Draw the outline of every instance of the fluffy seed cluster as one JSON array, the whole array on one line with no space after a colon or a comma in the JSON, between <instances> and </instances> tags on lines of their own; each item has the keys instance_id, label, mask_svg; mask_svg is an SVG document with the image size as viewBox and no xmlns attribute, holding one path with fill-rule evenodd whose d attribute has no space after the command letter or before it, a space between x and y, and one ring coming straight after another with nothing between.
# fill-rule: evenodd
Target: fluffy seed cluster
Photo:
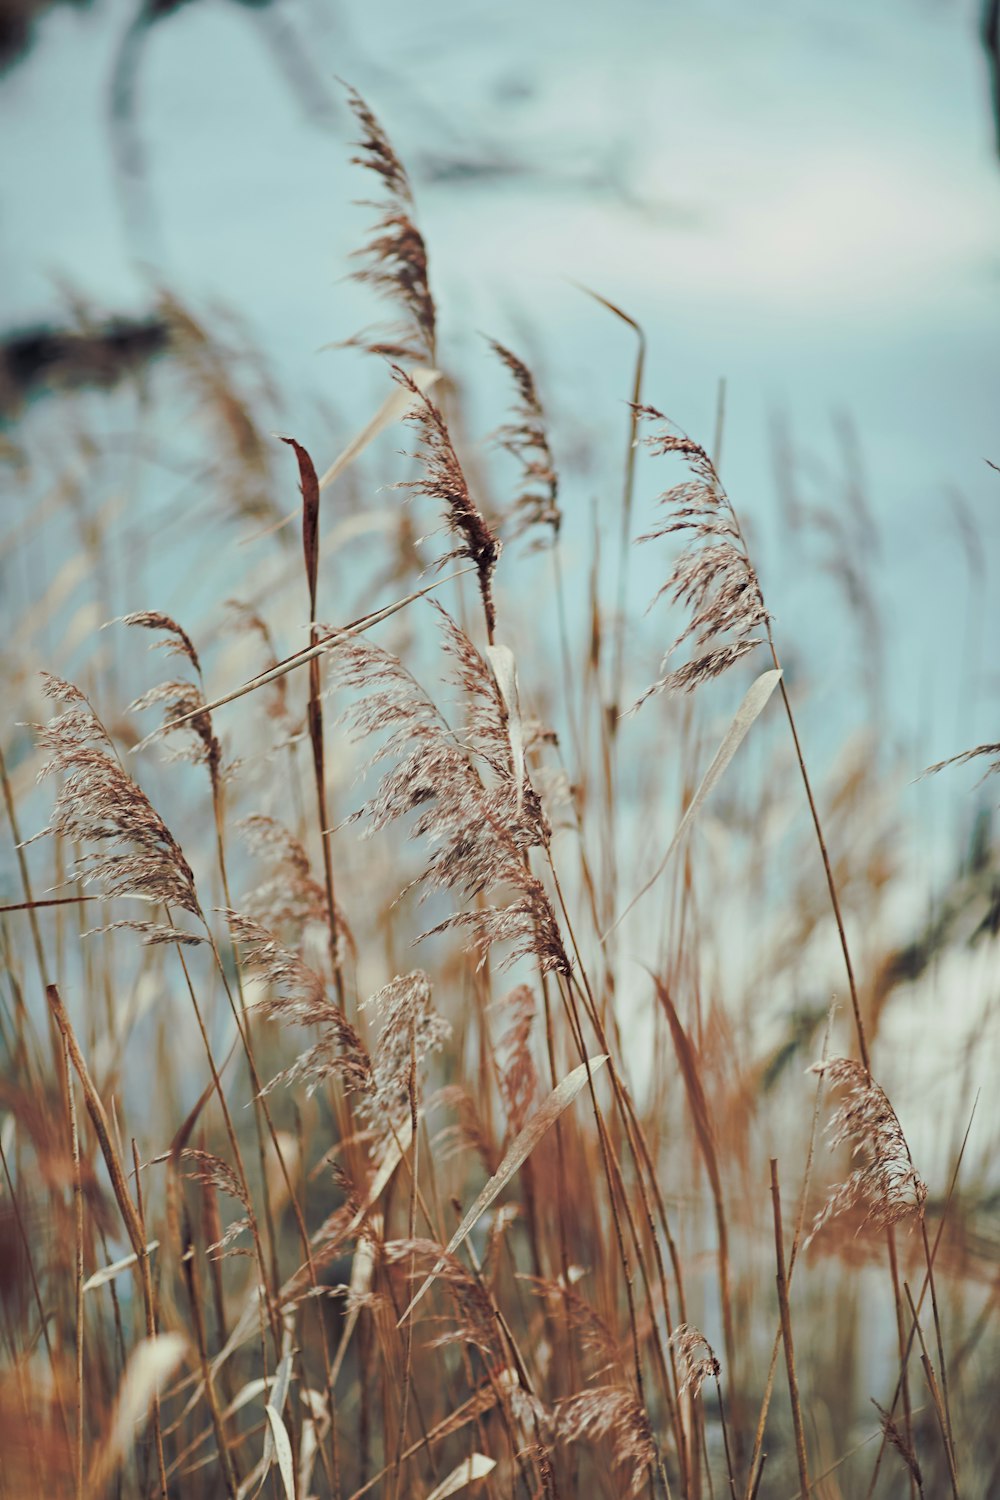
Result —
<instances>
[{"instance_id":1,"label":"fluffy seed cluster","mask_svg":"<svg viewBox=\"0 0 1000 1500\"><path fill-rule=\"evenodd\" d=\"M489 668L470 641L441 610L447 651L457 670L454 680L466 689L471 707L462 733L457 735L397 657L366 641L352 640L338 651L333 664L342 687L361 693L345 714L356 740L387 736L368 761L369 768L391 757L395 763L384 773L375 795L348 822L366 816L371 834L411 814L410 838L427 840L430 858L418 882L424 895L447 889L469 899L499 890L514 893L504 906L485 906L452 915L421 936L458 927L469 928L484 960L493 943L511 944L503 963L528 955L536 956L544 972L569 970L569 963L546 891L526 863L530 848L548 845L549 830L536 795L523 784L514 761L503 703Z\"/></svg>"},{"instance_id":2,"label":"fluffy seed cluster","mask_svg":"<svg viewBox=\"0 0 1000 1500\"><path fill-rule=\"evenodd\" d=\"M217 1192L221 1192L239 1203L245 1211L244 1215L234 1220L215 1242L206 1247L206 1253L215 1257L235 1252L231 1248L240 1235L251 1227L252 1208L238 1175L230 1165L218 1156L200 1149L185 1149L181 1154L188 1167L187 1176L198 1182L213 1195Z\"/></svg>"},{"instance_id":3,"label":"fluffy seed cluster","mask_svg":"<svg viewBox=\"0 0 1000 1500\"><path fill-rule=\"evenodd\" d=\"M318 1039L298 1055L292 1065L274 1077L262 1090L266 1095L278 1086L304 1082L309 1096L335 1074L348 1090L370 1091L373 1080L372 1062L362 1039L329 994L321 976L263 926L243 913L226 911L226 917L234 942L239 946L241 962L267 982L270 991L258 1007L261 1013L286 1025L318 1028Z\"/></svg>"},{"instance_id":4,"label":"fluffy seed cluster","mask_svg":"<svg viewBox=\"0 0 1000 1500\"><path fill-rule=\"evenodd\" d=\"M201 916L193 874L176 840L139 786L124 770L106 730L83 693L74 685L44 673L44 694L69 706L38 730L38 741L50 756L39 774L39 780L58 773L61 781L49 825L37 836L58 835L69 845L84 847L75 864L84 884L98 883L107 897L125 896L168 905Z\"/></svg>"},{"instance_id":5,"label":"fluffy seed cluster","mask_svg":"<svg viewBox=\"0 0 1000 1500\"><path fill-rule=\"evenodd\" d=\"M353 88L347 88L348 103L361 131L352 162L377 176L386 194L385 204L371 204L379 212L367 244L354 254L366 263L355 275L355 280L368 285L399 308L403 315L400 322L382 331L380 336L359 335L349 342L393 360L410 360L434 364L436 313L428 282L428 262L425 242L412 217L413 199L408 176L380 122L362 97Z\"/></svg>"},{"instance_id":6,"label":"fluffy seed cluster","mask_svg":"<svg viewBox=\"0 0 1000 1500\"><path fill-rule=\"evenodd\" d=\"M361 1004L361 1010L379 1026L378 1037L371 1052L330 994L324 978L261 924L242 912L224 912L243 965L265 981L269 991L256 1008L260 1013L287 1026L316 1028L318 1038L299 1054L291 1065L271 1079L262 1092L302 1083L310 1096L333 1076L339 1078L347 1091L358 1093L357 1114L370 1133L375 1154L409 1119L411 1082L433 1052L439 1051L450 1034L450 1026L433 1008L431 982L421 970L396 977Z\"/></svg>"},{"instance_id":7,"label":"fluffy seed cluster","mask_svg":"<svg viewBox=\"0 0 1000 1500\"><path fill-rule=\"evenodd\" d=\"M362 1010L380 1023L368 1088L358 1107L358 1115L368 1126L377 1145L381 1145L405 1127L411 1112L411 1082L431 1054L439 1051L451 1034L450 1024L433 1008L431 983L424 971L416 970L393 979L362 1004Z\"/></svg>"},{"instance_id":8,"label":"fluffy seed cluster","mask_svg":"<svg viewBox=\"0 0 1000 1500\"><path fill-rule=\"evenodd\" d=\"M885 1092L877 1085L860 1062L840 1057L815 1064L812 1070L843 1090L843 1100L830 1121L831 1150L849 1144L853 1156L862 1155L863 1161L831 1195L815 1221L809 1238L813 1238L827 1221L847 1211L861 1209L864 1224L881 1230L911 1215L922 1215L928 1189L916 1172L900 1122Z\"/></svg>"},{"instance_id":9,"label":"fluffy seed cluster","mask_svg":"<svg viewBox=\"0 0 1000 1500\"><path fill-rule=\"evenodd\" d=\"M301 954L315 954L318 959L329 958L329 917L325 888L313 875L309 856L300 841L276 819L262 815L252 815L240 821L239 828L250 851L259 857L266 873L263 879L244 896L242 904L246 914L277 935L285 944ZM338 950L353 949L353 940L339 904L335 911Z\"/></svg>"},{"instance_id":10,"label":"fluffy seed cluster","mask_svg":"<svg viewBox=\"0 0 1000 1500\"><path fill-rule=\"evenodd\" d=\"M672 1333L669 1342L670 1346L675 1352L680 1363L682 1374L680 1389L681 1393L690 1392L695 1399L699 1396L706 1381L711 1379L718 1380L721 1366L712 1348L702 1333L694 1326L682 1323Z\"/></svg>"},{"instance_id":11,"label":"fluffy seed cluster","mask_svg":"<svg viewBox=\"0 0 1000 1500\"><path fill-rule=\"evenodd\" d=\"M753 633L767 628L768 617L756 571L747 553L735 512L705 449L689 437L674 431L666 416L651 406L636 407L640 420L657 423L657 430L641 441L657 456L676 454L684 460L691 476L662 493L658 500L667 518L639 540L644 543L681 533L686 542L653 603L665 596L688 612L689 621L665 654L661 669L663 675L642 695L639 702L661 691L691 690L706 681L721 675L763 641ZM691 658L678 668L667 669L678 648L691 643Z\"/></svg>"},{"instance_id":12,"label":"fluffy seed cluster","mask_svg":"<svg viewBox=\"0 0 1000 1500\"><path fill-rule=\"evenodd\" d=\"M521 474L521 489L509 508L506 519L511 540L515 540L532 531L540 532L533 545L539 547L558 536L562 519L558 498L558 478L550 448L544 412L530 370L513 352L498 342L490 340L490 347L512 376L517 394L511 420L495 432L494 441L518 462Z\"/></svg>"},{"instance_id":13,"label":"fluffy seed cluster","mask_svg":"<svg viewBox=\"0 0 1000 1500\"><path fill-rule=\"evenodd\" d=\"M633 1393L624 1387L608 1385L585 1391L558 1404L555 1413L555 1434L561 1442L609 1441L614 1466L629 1472L625 1494L631 1497L639 1494L647 1480L656 1456L651 1427L645 1409Z\"/></svg>"}]
</instances>

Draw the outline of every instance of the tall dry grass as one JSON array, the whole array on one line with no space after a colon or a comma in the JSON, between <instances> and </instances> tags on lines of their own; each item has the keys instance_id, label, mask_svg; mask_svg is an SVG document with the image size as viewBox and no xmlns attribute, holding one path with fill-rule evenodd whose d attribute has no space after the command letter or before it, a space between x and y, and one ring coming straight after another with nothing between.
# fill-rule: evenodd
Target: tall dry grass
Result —
<instances>
[{"instance_id":1,"label":"tall dry grass","mask_svg":"<svg viewBox=\"0 0 1000 1500\"><path fill-rule=\"evenodd\" d=\"M268 380L202 315L163 295L171 385L152 385L171 413L181 399L205 426L199 461L179 464L186 489L251 541L238 601L212 600L205 637L155 607L133 610L96 637L89 614L49 646L63 675L34 676L37 633L10 642L2 777L11 855L3 914L0 1481L4 1495L321 1496L713 1496L988 1496L1000 1486L995 1420L997 1263L979 1141L969 1148L975 1069L951 1078L939 1160L917 1162L882 1075L894 1069L886 1018L960 944L989 955L998 920L994 869L985 837L910 942L892 943L879 916L900 869L878 756L866 751L816 780L801 722L801 673L788 673L745 521L718 476L723 416L711 453L645 401L643 330L615 304L595 300L638 335L615 556L567 504L543 380L503 343L488 345L512 390L493 437L502 470L466 439L461 385L438 365L437 316L412 188L387 133L353 90L359 161L382 194L356 276L390 302L393 321L342 341L385 369L380 413L322 474L301 437L267 438ZM637 588L632 521L645 512L644 557L675 620L658 674L627 608ZM102 434L80 433L39 517L89 516L89 491L102 489ZM84 568L102 604L115 597L122 516L82 526ZM80 564L56 549L42 609L63 628L59 579ZM391 464L382 435L402 422L416 440L402 468ZM861 559L845 545L855 595L874 619ZM207 548L197 525L189 537L192 599ZM167 680L155 683L142 640L172 659ZM143 521L127 507L126 548L142 547Z\"/></svg>"}]
</instances>

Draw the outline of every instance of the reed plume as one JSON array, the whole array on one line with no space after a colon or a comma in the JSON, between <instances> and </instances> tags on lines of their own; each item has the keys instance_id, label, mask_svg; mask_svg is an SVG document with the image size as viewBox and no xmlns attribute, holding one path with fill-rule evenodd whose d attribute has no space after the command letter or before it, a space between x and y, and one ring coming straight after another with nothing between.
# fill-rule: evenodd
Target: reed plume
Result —
<instances>
[{"instance_id":1,"label":"reed plume","mask_svg":"<svg viewBox=\"0 0 1000 1500\"><path fill-rule=\"evenodd\" d=\"M454 559L466 559L475 566L485 617L488 637L492 643L496 622L496 613L492 590L493 577L502 549L502 543L474 500L442 412L403 369L394 364L393 376L411 395L413 400L405 420L418 434L419 446L416 456L423 470L416 480L401 481L401 487L431 499L441 508L445 525L457 539L458 545L436 561L435 567L441 569Z\"/></svg>"},{"instance_id":2,"label":"reed plume","mask_svg":"<svg viewBox=\"0 0 1000 1500\"><path fill-rule=\"evenodd\" d=\"M274 932L289 946L302 955L308 952L318 962L327 962L330 956L329 911L325 885L313 875L310 859L304 845L276 818L255 814L242 819L238 826L248 849L258 858L265 872L259 882L244 895L241 906L247 915ZM337 954L342 959L346 952L354 952L354 940L341 907L335 904Z\"/></svg>"},{"instance_id":3,"label":"reed plume","mask_svg":"<svg viewBox=\"0 0 1000 1500\"><path fill-rule=\"evenodd\" d=\"M814 1222L810 1239L828 1222L844 1212L857 1209L863 1212L862 1226L883 1230L906 1218L922 1217L928 1189L916 1172L900 1122L888 1098L863 1065L852 1059L835 1058L813 1065L812 1071L843 1090L843 1097L829 1124L831 1150L841 1145L850 1145L852 1156L862 1155L863 1161L831 1195Z\"/></svg>"},{"instance_id":4,"label":"reed plume","mask_svg":"<svg viewBox=\"0 0 1000 1500\"><path fill-rule=\"evenodd\" d=\"M512 456L519 466L521 490L510 504L505 518L510 540L517 540L533 530L539 532L532 544L533 549L555 541L561 531L562 515L558 500L559 481L550 447L546 419L531 371L513 352L495 340L489 340L489 346L511 375L517 395L511 419L495 431L493 438L498 447Z\"/></svg>"},{"instance_id":5,"label":"reed plume","mask_svg":"<svg viewBox=\"0 0 1000 1500\"><path fill-rule=\"evenodd\" d=\"M369 767L392 755L397 762L383 775L376 793L348 822L366 816L371 834L412 813L409 838L427 840L432 852L418 881L424 895L436 890L457 891L468 899L509 888L515 896L503 906L483 906L447 917L421 937L463 926L470 929L483 962L494 943L510 944L503 966L529 954L537 958L544 972L571 972L556 918L543 886L525 864L527 850L547 844L549 833L539 801L526 790L518 800L518 779L509 744L500 696L492 684L489 669L469 640L445 617L446 640L464 679L474 684L475 709L467 727L481 756L471 756L415 679L396 657L369 642L349 641L333 658L341 686L363 692L344 714L356 739L388 731L388 738L371 755ZM474 757L494 774L488 785L479 774Z\"/></svg>"},{"instance_id":6,"label":"reed plume","mask_svg":"<svg viewBox=\"0 0 1000 1500\"><path fill-rule=\"evenodd\" d=\"M657 1458L651 1426L645 1409L632 1392L624 1387L607 1385L587 1390L558 1403L555 1410L555 1433L562 1443L609 1441L613 1465L626 1473L624 1494L630 1497L639 1495Z\"/></svg>"},{"instance_id":7,"label":"reed plume","mask_svg":"<svg viewBox=\"0 0 1000 1500\"><path fill-rule=\"evenodd\" d=\"M107 731L83 692L72 684L50 674L43 674L44 696L70 705L43 726L37 726L38 743L50 756L39 773L39 780L58 774L61 778L50 821L36 837L56 836L83 849L74 861L78 877L84 885L98 883L107 897L131 897L155 904L166 904L201 918L193 873L177 841L136 782L125 772ZM157 934L154 924L140 924L140 929L155 938Z\"/></svg>"},{"instance_id":8,"label":"reed plume","mask_svg":"<svg viewBox=\"0 0 1000 1500\"><path fill-rule=\"evenodd\" d=\"M434 364L435 354L436 313L428 282L428 260L425 242L413 219L413 196L408 176L379 120L359 93L348 86L347 101L361 132L352 162L375 175L385 192L385 204L369 204L379 212L366 245L353 254L366 263L353 275L358 282L372 286L378 294L396 306L403 315L400 321L378 333L362 333L347 342L394 361Z\"/></svg>"},{"instance_id":9,"label":"reed plume","mask_svg":"<svg viewBox=\"0 0 1000 1500\"><path fill-rule=\"evenodd\" d=\"M245 1211L244 1215L236 1219L210 1244L206 1245L205 1255L219 1257L235 1253L251 1253L232 1250L236 1240L252 1227L252 1206L246 1187L235 1170L221 1158L203 1149L186 1148L179 1154L187 1166L186 1176L197 1182L213 1196L220 1192L237 1202ZM213 1218L218 1217L216 1208Z\"/></svg>"},{"instance_id":10,"label":"reed plume","mask_svg":"<svg viewBox=\"0 0 1000 1500\"><path fill-rule=\"evenodd\" d=\"M232 937L239 946L242 963L270 986L267 995L254 1007L260 1013L285 1025L317 1028L320 1038L298 1055L294 1062L264 1085L265 1096L280 1085L305 1084L309 1096L332 1076L339 1076L346 1090L370 1090L373 1082L372 1063L364 1043L328 991L325 980L296 953L281 944L264 926L245 914L227 910L226 917Z\"/></svg>"},{"instance_id":11,"label":"reed plume","mask_svg":"<svg viewBox=\"0 0 1000 1500\"><path fill-rule=\"evenodd\" d=\"M138 713L154 708L163 709L164 723L145 737L142 746L168 737L167 758L203 766L207 769L213 790L217 794L224 774L221 744L215 734L211 715L206 708L201 663L191 638L175 620L161 612L141 611L124 616L118 623L160 632L162 638L152 643L151 649L162 649L169 654L182 656L194 668L198 681L168 680L147 690L129 705L129 712ZM174 722L183 717L185 721L182 725Z\"/></svg>"},{"instance_id":12,"label":"reed plume","mask_svg":"<svg viewBox=\"0 0 1000 1500\"><path fill-rule=\"evenodd\" d=\"M985 743L957 754L927 767L924 773L926 775L934 774L952 766L966 764L976 759L989 758L990 764L983 774L982 780L1000 772L1000 744Z\"/></svg>"},{"instance_id":13,"label":"reed plume","mask_svg":"<svg viewBox=\"0 0 1000 1500\"><path fill-rule=\"evenodd\" d=\"M720 1363L707 1339L696 1327L688 1324L681 1324L673 1330L669 1342L679 1362L681 1378L679 1389L681 1393L689 1392L695 1399L699 1396L706 1381L719 1379L721 1371Z\"/></svg>"},{"instance_id":14,"label":"reed plume","mask_svg":"<svg viewBox=\"0 0 1000 1500\"><path fill-rule=\"evenodd\" d=\"M644 543L679 534L686 539L669 575L654 597L654 604L664 597L689 611L689 621L664 654L660 678L642 694L639 703L662 691L689 691L729 670L735 663L766 640L753 632L766 629L769 620L757 574L749 557L736 514L709 455L699 443L675 430L667 418L653 406L635 407L641 421L656 423L657 430L640 440L656 456L676 455L683 459L692 476L668 488L658 499L667 517L638 540ZM689 661L667 671L675 652L689 641L693 649Z\"/></svg>"},{"instance_id":15,"label":"reed plume","mask_svg":"<svg viewBox=\"0 0 1000 1500\"><path fill-rule=\"evenodd\" d=\"M358 1104L358 1116L367 1123L376 1142L382 1144L405 1128L411 1112L411 1081L433 1053L439 1052L451 1034L451 1026L433 1007L431 982L421 969L397 976L362 1003L362 1011L379 1023L379 1031L373 1054L370 1084Z\"/></svg>"}]
</instances>

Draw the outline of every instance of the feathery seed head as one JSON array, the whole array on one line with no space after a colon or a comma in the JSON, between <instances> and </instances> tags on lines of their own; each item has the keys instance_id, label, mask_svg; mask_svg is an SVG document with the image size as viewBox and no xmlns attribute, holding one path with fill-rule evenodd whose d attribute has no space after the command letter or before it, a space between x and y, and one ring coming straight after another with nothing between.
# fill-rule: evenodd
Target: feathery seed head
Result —
<instances>
[{"instance_id":1,"label":"feathery seed head","mask_svg":"<svg viewBox=\"0 0 1000 1500\"><path fill-rule=\"evenodd\" d=\"M689 691L726 671L762 641L754 632L767 629L769 619L756 572L748 554L735 512L706 450L687 435L676 433L661 412L647 405L634 408L640 419L658 424L657 430L641 440L655 455L676 454L683 458L693 478L674 485L658 497L667 517L639 540L645 542L680 533L685 537L684 547L653 602L664 596L689 612L689 621L663 657L662 677L641 696L636 706L660 691ZM666 669L675 652L688 641L694 645L694 656L680 668Z\"/></svg>"},{"instance_id":2,"label":"feathery seed head","mask_svg":"<svg viewBox=\"0 0 1000 1500\"><path fill-rule=\"evenodd\" d=\"M864 1211L863 1223L881 1230L909 1216L922 1216L928 1190L916 1172L900 1122L888 1098L861 1063L844 1057L814 1064L811 1071L825 1077L843 1090L842 1101L830 1121L831 1149L849 1144L853 1156L862 1155L863 1161L831 1195L815 1221L809 1239L813 1239L823 1225L842 1212L858 1207Z\"/></svg>"}]
</instances>

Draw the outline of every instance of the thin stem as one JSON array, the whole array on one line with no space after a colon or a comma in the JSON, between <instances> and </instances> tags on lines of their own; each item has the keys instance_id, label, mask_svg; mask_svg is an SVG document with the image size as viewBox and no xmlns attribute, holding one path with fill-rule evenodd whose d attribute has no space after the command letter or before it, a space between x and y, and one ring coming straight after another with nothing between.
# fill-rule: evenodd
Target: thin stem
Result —
<instances>
[{"instance_id":1,"label":"thin stem","mask_svg":"<svg viewBox=\"0 0 1000 1500\"><path fill-rule=\"evenodd\" d=\"M784 673L776 650L769 622L767 628L768 644L775 668L782 671L779 687L795 750L797 760L822 860L848 982L861 1062L870 1077L871 1071L870 1058L852 961L835 880L822 826L805 762L794 715L785 683Z\"/></svg>"},{"instance_id":2,"label":"thin stem","mask_svg":"<svg viewBox=\"0 0 1000 1500\"><path fill-rule=\"evenodd\" d=\"M959 1500L958 1479L954 1456L949 1439L947 1419L941 1394L932 1364L928 1354L919 1319L918 1309L914 1305L909 1286L904 1281L904 1289L921 1349L921 1361L941 1435L947 1463L952 1493L954 1500Z\"/></svg>"},{"instance_id":3,"label":"thin stem","mask_svg":"<svg viewBox=\"0 0 1000 1500\"><path fill-rule=\"evenodd\" d=\"M68 1046L64 1038L65 1079L73 1165L73 1188L75 1231L75 1360L77 1437L75 1457L75 1486L76 1500L82 1500L84 1481L84 1435L83 1396L84 1374L84 1298L83 1294L84 1268L84 1205L82 1185L78 1122L72 1071Z\"/></svg>"},{"instance_id":4,"label":"thin stem","mask_svg":"<svg viewBox=\"0 0 1000 1500\"><path fill-rule=\"evenodd\" d=\"M773 1157L770 1161L770 1174L777 1270L776 1280L791 1406L801 1494L806 1497L811 1493L802 1419L795 1365L787 1277L784 1252L778 1164Z\"/></svg>"}]
</instances>

